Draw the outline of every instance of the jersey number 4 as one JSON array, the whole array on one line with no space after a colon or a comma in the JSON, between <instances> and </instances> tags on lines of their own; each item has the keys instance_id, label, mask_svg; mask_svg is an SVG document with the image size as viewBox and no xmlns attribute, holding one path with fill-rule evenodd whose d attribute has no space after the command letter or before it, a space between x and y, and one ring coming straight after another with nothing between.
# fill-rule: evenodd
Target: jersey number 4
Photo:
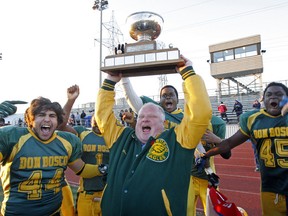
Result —
<instances>
[{"instance_id":1,"label":"jersey number 4","mask_svg":"<svg viewBox=\"0 0 288 216\"><path fill-rule=\"evenodd\" d=\"M272 143L271 139L265 139L260 149L260 158L263 159L266 167L276 167L276 164L283 168L288 168L288 160L285 160L284 157L287 158L288 156L288 151L287 146L288 148L288 143L287 139L276 139L274 140L275 148L275 154L276 154L280 157L282 157L282 159L279 159L275 160L275 155L271 152Z\"/></svg>"},{"instance_id":2,"label":"jersey number 4","mask_svg":"<svg viewBox=\"0 0 288 216\"><path fill-rule=\"evenodd\" d=\"M27 193L27 200L38 200L42 198L42 188L45 190L53 190L55 195L57 193L61 190L61 180L63 172L63 169L56 169L55 174L52 179L50 179L48 183L44 185L44 189L41 181L42 179L42 172L41 170L35 171L31 174L28 180L24 181L19 184L18 191L23 193Z\"/></svg>"}]
</instances>

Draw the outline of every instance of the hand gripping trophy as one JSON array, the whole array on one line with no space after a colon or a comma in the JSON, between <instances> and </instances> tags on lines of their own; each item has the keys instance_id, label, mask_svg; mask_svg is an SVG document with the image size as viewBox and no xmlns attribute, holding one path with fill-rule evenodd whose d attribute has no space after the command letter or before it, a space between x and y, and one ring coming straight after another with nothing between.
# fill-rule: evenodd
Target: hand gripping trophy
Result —
<instances>
[{"instance_id":1,"label":"hand gripping trophy","mask_svg":"<svg viewBox=\"0 0 288 216\"><path fill-rule=\"evenodd\" d=\"M129 32L132 39L136 40L136 43L127 44L119 49L122 53L118 55L116 50L114 55L106 56L104 60L104 65L100 70L107 73L122 73L124 77L152 75L176 73L175 66L179 64L183 64L183 60L180 57L180 53L177 48L161 49L157 47L156 39L157 39L161 32L164 21L161 16L153 12L144 11L134 13L129 16L126 21L130 28Z\"/></svg>"}]
</instances>

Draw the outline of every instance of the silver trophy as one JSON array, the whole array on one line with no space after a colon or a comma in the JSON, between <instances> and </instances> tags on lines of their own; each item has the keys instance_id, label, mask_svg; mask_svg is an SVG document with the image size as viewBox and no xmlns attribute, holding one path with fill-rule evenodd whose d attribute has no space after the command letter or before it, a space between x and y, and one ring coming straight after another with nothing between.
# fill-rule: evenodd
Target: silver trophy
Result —
<instances>
[{"instance_id":1,"label":"silver trophy","mask_svg":"<svg viewBox=\"0 0 288 216\"><path fill-rule=\"evenodd\" d=\"M176 48L162 49L157 46L157 42L155 41L161 33L164 21L161 16L153 12L142 11L134 13L129 16L126 21L130 28L129 32L132 39L136 40L137 42L120 46L115 49L115 55L106 56L104 60L104 65L101 69L101 71L114 74L117 73L122 73L124 77L127 76L139 76L163 74L176 73L175 66L184 64L184 60L180 58L180 51Z\"/></svg>"}]
</instances>

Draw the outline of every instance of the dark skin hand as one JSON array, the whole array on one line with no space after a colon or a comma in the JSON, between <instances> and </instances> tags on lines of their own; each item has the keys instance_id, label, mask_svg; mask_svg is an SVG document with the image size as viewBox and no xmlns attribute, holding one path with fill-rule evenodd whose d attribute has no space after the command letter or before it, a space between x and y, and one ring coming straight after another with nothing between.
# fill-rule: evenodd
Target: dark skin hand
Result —
<instances>
[{"instance_id":1,"label":"dark skin hand","mask_svg":"<svg viewBox=\"0 0 288 216\"><path fill-rule=\"evenodd\" d=\"M210 130L206 130L205 134L203 135L202 140L204 140L209 143L214 143L217 147L222 141L222 139L216 135L211 131ZM227 159L229 159L231 156L231 150L228 151L220 154L222 158Z\"/></svg>"},{"instance_id":2,"label":"dark skin hand","mask_svg":"<svg viewBox=\"0 0 288 216\"><path fill-rule=\"evenodd\" d=\"M224 140L214 148L210 150L206 153L206 156L209 157L214 155L221 154L225 153L229 151L233 148L243 143L249 139L249 137L245 135L239 130L236 133L227 139Z\"/></svg>"}]
</instances>

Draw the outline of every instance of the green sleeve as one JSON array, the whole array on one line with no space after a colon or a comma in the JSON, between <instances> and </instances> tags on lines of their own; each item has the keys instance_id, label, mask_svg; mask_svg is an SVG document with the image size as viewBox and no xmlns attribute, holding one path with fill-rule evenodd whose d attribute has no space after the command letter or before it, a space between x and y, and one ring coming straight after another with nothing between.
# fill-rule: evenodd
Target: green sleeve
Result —
<instances>
[{"instance_id":1,"label":"green sleeve","mask_svg":"<svg viewBox=\"0 0 288 216\"><path fill-rule=\"evenodd\" d=\"M226 131L226 122L224 121L220 118L216 116L212 115L211 124L212 124L213 132L216 135L222 139L225 139Z\"/></svg>"}]
</instances>

